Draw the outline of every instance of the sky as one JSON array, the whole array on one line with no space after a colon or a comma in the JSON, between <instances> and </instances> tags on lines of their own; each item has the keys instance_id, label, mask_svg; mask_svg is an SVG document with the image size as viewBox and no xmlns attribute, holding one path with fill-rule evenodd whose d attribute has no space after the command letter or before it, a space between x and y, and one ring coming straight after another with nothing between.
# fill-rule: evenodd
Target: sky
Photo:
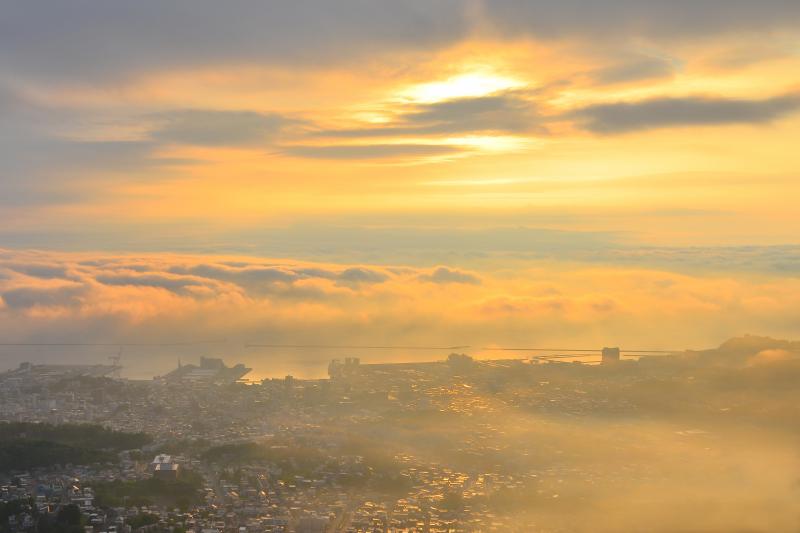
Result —
<instances>
[{"instance_id":1,"label":"sky","mask_svg":"<svg viewBox=\"0 0 800 533\"><path fill-rule=\"evenodd\" d=\"M180 342L214 338L225 343L184 350L183 358L214 354L258 366L261 372L319 372L330 353L257 353L243 347L248 342L337 344L470 345L476 356L492 356L481 347L544 344L677 349L712 345L744 332L791 337L800 325L800 195L800 4L794 0L562 0L291 1L12 2L0 0L0 338L5 342ZM104 361L104 351L0 347L0 368L31 359ZM124 364L136 375L162 373L174 365L175 349L128 350ZM368 358L432 358L442 353L369 353Z\"/></svg>"}]
</instances>

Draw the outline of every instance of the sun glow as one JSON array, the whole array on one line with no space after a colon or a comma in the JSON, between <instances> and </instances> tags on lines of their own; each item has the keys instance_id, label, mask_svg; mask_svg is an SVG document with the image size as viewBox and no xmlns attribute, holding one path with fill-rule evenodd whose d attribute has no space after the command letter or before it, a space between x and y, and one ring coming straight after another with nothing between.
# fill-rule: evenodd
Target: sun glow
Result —
<instances>
[{"instance_id":1,"label":"sun glow","mask_svg":"<svg viewBox=\"0 0 800 533\"><path fill-rule=\"evenodd\" d=\"M402 92L401 97L420 103L431 103L453 99L460 98L485 96L505 91L522 88L526 85L523 81L506 76L497 74L489 70L475 71L454 76L442 81L431 82L414 85Z\"/></svg>"},{"instance_id":2,"label":"sun glow","mask_svg":"<svg viewBox=\"0 0 800 533\"><path fill-rule=\"evenodd\" d=\"M538 144L535 140L523 137L507 135L501 136L486 136L472 135L468 136L451 137L443 139L443 143L472 148L479 149L483 151L509 152L518 150Z\"/></svg>"}]
</instances>

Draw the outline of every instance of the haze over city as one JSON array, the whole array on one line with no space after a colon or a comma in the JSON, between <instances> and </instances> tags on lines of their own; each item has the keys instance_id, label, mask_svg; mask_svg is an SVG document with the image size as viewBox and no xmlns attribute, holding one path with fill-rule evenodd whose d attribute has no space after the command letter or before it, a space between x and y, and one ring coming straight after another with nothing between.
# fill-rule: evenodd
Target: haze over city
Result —
<instances>
[{"instance_id":1,"label":"haze over city","mask_svg":"<svg viewBox=\"0 0 800 533\"><path fill-rule=\"evenodd\" d=\"M665 531L798 531L797 389L800 329L800 2L792 0L529 0L126 2L0 1L0 424L0 505L0 532L92 529L96 533L153 528L159 531ZM35 434L49 459L17 460ZM622 514L606 489L641 493ZM187 498L127 501L161 489ZM100 483L131 483L128 493ZM285 446L303 455L269 455Z\"/></svg>"}]
</instances>

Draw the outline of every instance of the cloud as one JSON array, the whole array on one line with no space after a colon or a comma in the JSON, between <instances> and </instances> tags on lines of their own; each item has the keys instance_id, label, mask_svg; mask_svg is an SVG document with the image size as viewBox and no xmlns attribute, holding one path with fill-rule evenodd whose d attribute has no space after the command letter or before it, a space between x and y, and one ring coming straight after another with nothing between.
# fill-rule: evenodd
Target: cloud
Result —
<instances>
[{"instance_id":1,"label":"cloud","mask_svg":"<svg viewBox=\"0 0 800 533\"><path fill-rule=\"evenodd\" d=\"M117 170L139 170L156 167L176 162L172 160L164 160L153 156L153 152L156 147L154 143L146 141L79 141L52 138L37 146L30 146L30 150L24 154L17 154L18 159L28 157L31 163L37 163L43 168L51 168L56 166L62 170L100 171Z\"/></svg>"},{"instance_id":2,"label":"cloud","mask_svg":"<svg viewBox=\"0 0 800 533\"><path fill-rule=\"evenodd\" d=\"M238 0L222 3L206 0L166 3L147 1L127 3L103 3L81 0L64 5L38 0L6 5L0 25L0 68L25 77L57 78L78 81L128 77L145 71L248 64L325 65L357 61L367 55L409 50L426 51L449 46L479 31L490 31L503 38L579 38L592 42L598 38L627 39L641 36L665 39L705 37L725 33L791 28L800 20L800 8L795 0L708 0L675 4L658 0L486 0L468 3L460 0L408 0L404 2L345 0L333 4L324 0L298 0L290 2L256 2Z\"/></svg>"},{"instance_id":3,"label":"cloud","mask_svg":"<svg viewBox=\"0 0 800 533\"><path fill-rule=\"evenodd\" d=\"M432 273L419 276L419 280L440 284L456 283L467 284L480 284L481 282L480 277L471 273L442 266L435 269Z\"/></svg>"},{"instance_id":4,"label":"cloud","mask_svg":"<svg viewBox=\"0 0 800 533\"><path fill-rule=\"evenodd\" d=\"M341 159L345 160L393 158L412 156L435 156L450 155L460 153L462 149L451 146L427 144L368 144L364 145L329 145L325 146L299 145L284 147L281 152L290 156L317 159Z\"/></svg>"},{"instance_id":5,"label":"cloud","mask_svg":"<svg viewBox=\"0 0 800 533\"><path fill-rule=\"evenodd\" d=\"M379 283L386 282L389 278L389 276L382 272L372 269L358 267L356 268L349 268L340 273L337 277L338 281L344 284Z\"/></svg>"},{"instance_id":6,"label":"cloud","mask_svg":"<svg viewBox=\"0 0 800 533\"><path fill-rule=\"evenodd\" d=\"M361 127L341 129L326 129L308 133L312 137L334 139L360 139L361 145L321 145L289 146L283 149L286 154L302 157L330 159L363 159L432 156L456 154L466 149L455 146L436 144L366 144L364 140L378 138L427 137L448 136L470 134L518 134L531 131L540 127L533 103L516 92L475 98L459 98L427 104L411 104L400 106L401 110L393 120L377 126L367 125Z\"/></svg>"},{"instance_id":7,"label":"cloud","mask_svg":"<svg viewBox=\"0 0 800 533\"><path fill-rule=\"evenodd\" d=\"M758 100L714 98L710 97L660 98L636 102L621 102L593 105L571 112L570 116L578 120L586 129L595 133L610 134L669 127L733 124L763 124L782 117L800 108L800 95L796 94Z\"/></svg>"},{"instance_id":8,"label":"cloud","mask_svg":"<svg viewBox=\"0 0 800 533\"><path fill-rule=\"evenodd\" d=\"M507 37L526 36L551 39L562 38L577 38L591 42L599 38L618 40L639 37L667 40L694 38L751 31L756 32L772 29L793 29L800 20L800 4L792 0L766 0L759 2L748 0L714 0L665 2L661 0L561 0L557 2L546 0L486 0L482 3L484 14L491 22L495 31Z\"/></svg>"},{"instance_id":9,"label":"cloud","mask_svg":"<svg viewBox=\"0 0 800 533\"><path fill-rule=\"evenodd\" d=\"M794 331L799 279L763 276L737 279L716 275L689 276L658 269L583 265L566 268L531 262L524 268L467 270L448 264L427 268L301 262L236 256L184 256L172 254L79 254L9 250L0 252L0 258L25 270L24 265L61 269L70 279L32 277L4 266L0 280L0 335L9 342L171 342L201 338L232 339L223 348L226 355L271 372L277 360L289 371L304 362L323 373L330 353L280 353L244 351L243 343L264 338L274 343L389 344L525 345L531 342L572 342L601 346L610 339L619 344L671 349L717 341L745 328L778 335ZM153 350L131 354L126 364L133 376L165 372L174 364L175 350ZM261 269L273 269L290 274L287 281L252 281L256 271L271 280L272 272ZM33 356L18 349L2 360L10 367ZM64 350L55 349L33 355L51 361L64 357ZM442 353L419 353L420 359L442 358ZM431 283L439 283L439 297L431 298ZM91 353L74 354L75 360L91 361ZM411 354L399 353L386 356L405 359ZM103 362L108 353L96 354ZM371 353L372 360L385 356Z\"/></svg>"},{"instance_id":10,"label":"cloud","mask_svg":"<svg viewBox=\"0 0 800 533\"><path fill-rule=\"evenodd\" d=\"M313 267L294 265L268 266L245 264L230 265L218 264L201 264L182 266L174 266L167 268L171 273L184 274L234 283L249 290L255 290L274 283L291 284L305 280L324 280L333 281L345 285L351 285L365 283L382 283L390 278L387 274L379 270L362 267L352 267L344 269Z\"/></svg>"},{"instance_id":11,"label":"cloud","mask_svg":"<svg viewBox=\"0 0 800 533\"><path fill-rule=\"evenodd\" d=\"M100 210L108 198L141 203L153 190L132 196L129 183L140 180L192 179L222 159L234 159L243 155L220 151L205 161L163 157L184 147L269 146L273 155L338 161L431 158L510 150L529 143L434 140L419 137L496 134L519 135L543 131L544 119L532 93L511 92L425 104L393 103L393 113L386 124L336 122L350 112L376 103L349 99L393 92L413 80L444 75L463 67L459 43L473 42L478 51L489 41L510 52L508 68L532 83L554 88L549 60L543 56L542 71L519 62L520 37L581 39L594 47L598 37L616 35L626 43L600 47L595 57L607 67L588 73L599 83L617 83L669 75L677 65L653 52L649 55L638 50L666 50L670 47L649 43L648 36L694 36L686 27L704 27L711 38L721 32L785 27L798 21L796 2L688 2L677 8L652 0L599 0L464 2L457 0L395 2L346 0L334 6L321 0L261 4L240 0L224 6L210 0L162 5L149 1L120 6L81 0L67 7L34 0L6 6L0 25L0 110L6 120L0 126L0 206L9 208L81 205ZM600 106L582 110L580 118L593 131L633 131L644 121L629 120L619 127ZM249 166L235 164L231 197L242 198ZM294 117L310 116L326 129L305 137L312 126ZM362 76L376 76L349 96L348 85ZM192 83L208 83L205 90L186 94ZM570 65L584 60L580 51L563 63ZM605 56L625 50L619 64ZM569 77L569 72L558 72L559 80ZM319 183L304 173L303 181Z\"/></svg>"},{"instance_id":12,"label":"cloud","mask_svg":"<svg viewBox=\"0 0 800 533\"><path fill-rule=\"evenodd\" d=\"M507 93L490 96L452 99L436 103L407 105L393 121L381 125L360 128L318 131L316 135L324 137L348 138L389 137L415 135L447 135L473 133L519 133L531 131L537 127L538 121L534 104L519 93Z\"/></svg>"},{"instance_id":13,"label":"cloud","mask_svg":"<svg viewBox=\"0 0 800 533\"><path fill-rule=\"evenodd\" d=\"M111 187L95 188L90 186L100 181L110 184L121 177L140 180L158 172L162 176L174 167L195 162L184 158L163 157L159 153L161 142L145 137L120 134L115 128L137 127L136 118L116 116L115 112L60 105L53 102L37 100L17 92L6 90L0 84L0 107L9 107L0 124L0 207L37 206L59 203L70 203L86 199L89 194L97 194ZM0 81L4 75L0 69Z\"/></svg>"},{"instance_id":14,"label":"cloud","mask_svg":"<svg viewBox=\"0 0 800 533\"><path fill-rule=\"evenodd\" d=\"M164 289L176 293L183 293L192 288L208 286L207 280L204 280L161 274L127 275L123 274L101 274L94 277L97 282L111 286L122 286L151 287Z\"/></svg>"},{"instance_id":15,"label":"cloud","mask_svg":"<svg viewBox=\"0 0 800 533\"><path fill-rule=\"evenodd\" d=\"M763 39L756 42L740 42L713 55L709 60L709 64L725 69L740 69L769 60L794 57L796 53L794 47L788 42L781 40Z\"/></svg>"},{"instance_id":16,"label":"cloud","mask_svg":"<svg viewBox=\"0 0 800 533\"><path fill-rule=\"evenodd\" d=\"M157 144L148 140L114 141L86 141L61 138L46 134L21 134L0 143L0 158L2 165L3 178L0 182L0 206L36 206L45 204L68 203L86 199L87 185L99 179L108 183L123 175L140 180L150 172L187 164L193 161L157 156Z\"/></svg>"},{"instance_id":17,"label":"cloud","mask_svg":"<svg viewBox=\"0 0 800 533\"><path fill-rule=\"evenodd\" d=\"M7 307L13 310L25 310L36 307L73 307L78 306L81 302L81 298L87 293L86 288L80 285L67 285L69 286L43 287L24 287L8 290L0 293L0 296Z\"/></svg>"},{"instance_id":18,"label":"cloud","mask_svg":"<svg viewBox=\"0 0 800 533\"><path fill-rule=\"evenodd\" d=\"M321 0L298 0L290 2L266 3L238 0L223 4L210 0L201 0L190 3L176 2L167 4L151 1L116 4L79 0L69 6L34 0L6 6L0 24L0 68L26 77L57 78L83 82L89 80L122 78L153 70L194 69L208 66L254 64L315 65L355 61L364 55L400 49L424 49L453 42L467 32L466 13L460 0L441 0L434 3L422 0L409 0L404 2L344 0L335 4Z\"/></svg>"},{"instance_id":19,"label":"cloud","mask_svg":"<svg viewBox=\"0 0 800 533\"><path fill-rule=\"evenodd\" d=\"M139 228L97 227L84 226L47 229L40 232L23 232L0 228L0 246L75 249L114 248L122 238L131 252L157 251L208 254L208 245L196 238L197 232L213 234L220 244L214 246L214 253L288 257L315 262L356 263L367 265L404 265L430 269L445 265L473 270L476 265L528 262L544 260L589 265L613 265L618 267L660 269L690 273L724 273L736 276L747 273L800 278L800 245L692 246L652 246L633 233L589 230L560 230L530 226L510 226L513 221L522 222L517 213L510 213L508 218L487 219L482 227L472 227L470 217L447 216L434 221L427 216L370 215L368 223L357 217L319 217L307 223L220 231L204 224L190 227L167 225L164 237L155 242ZM339 271L311 265L253 262L232 265L228 262L207 263L201 261L188 264L176 262L166 267L171 274L213 278L247 287L312 279L335 280ZM705 220L719 213L685 210L649 211L644 212L647 217L658 217ZM730 182L734 178L704 180L704 175L663 176L674 183L678 180L708 188ZM559 222L577 227L600 226L595 215L566 212ZM148 272L154 265L125 261L91 266ZM541 219L528 219L533 223L545 223L552 220L546 213ZM647 181L648 177L639 177L629 183L636 185ZM0 261L0 267L23 268L20 264L13 265ZM720 220L727 222L732 215L724 214Z\"/></svg>"},{"instance_id":20,"label":"cloud","mask_svg":"<svg viewBox=\"0 0 800 533\"><path fill-rule=\"evenodd\" d=\"M72 276L69 269L63 265L41 264L32 263L32 264L4 264L0 261L0 267L5 266L17 272L33 277L45 279L70 279Z\"/></svg>"},{"instance_id":21,"label":"cloud","mask_svg":"<svg viewBox=\"0 0 800 533\"><path fill-rule=\"evenodd\" d=\"M194 109L165 112L154 116L160 124L150 134L151 138L157 142L214 146L227 146L263 144L273 139L292 121L278 114L266 114L249 111L227 111Z\"/></svg>"},{"instance_id":22,"label":"cloud","mask_svg":"<svg viewBox=\"0 0 800 533\"><path fill-rule=\"evenodd\" d=\"M168 268L171 273L185 274L222 280L240 284L246 287L251 287L256 284L282 282L286 283L298 280L301 276L290 269L266 266L250 265L238 267L231 267L222 265L206 264L201 264L186 266L175 266Z\"/></svg>"},{"instance_id":23,"label":"cloud","mask_svg":"<svg viewBox=\"0 0 800 533\"><path fill-rule=\"evenodd\" d=\"M0 85L0 105L8 108L0 124L0 159L4 173L4 180L28 181L33 173L38 179L43 172L57 168L61 174L75 170L88 171L119 169L137 169L150 168L169 163L169 160L160 160L152 154L158 145L146 139L123 139L86 135L85 128L109 120L108 116L103 118L95 111L78 109L35 100L17 91L13 91ZM14 174L23 174L19 178Z\"/></svg>"},{"instance_id":24,"label":"cloud","mask_svg":"<svg viewBox=\"0 0 800 533\"><path fill-rule=\"evenodd\" d=\"M672 58L651 56L636 56L597 70L591 73L591 77L599 84L610 84L625 83L642 80L672 77L680 67L680 63Z\"/></svg>"}]
</instances>

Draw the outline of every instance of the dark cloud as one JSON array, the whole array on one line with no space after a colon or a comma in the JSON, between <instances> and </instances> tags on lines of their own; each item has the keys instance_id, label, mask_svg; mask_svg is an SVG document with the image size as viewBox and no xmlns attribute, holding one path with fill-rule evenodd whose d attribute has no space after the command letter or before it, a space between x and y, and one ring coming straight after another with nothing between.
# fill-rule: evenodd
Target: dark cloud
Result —
<instances>
[{"instance_id":1,"label":"dark cloud","mask_svg":"<svg viewBox=\"0 0 800 533\"><path fill-rule=\"evenodd\" d=\"M226 111L194 109L168 112L159 114L155 117L161 124L150 133L152 139L160 142L216 146L260 144L271 140L291 121L278 114L266 114L249 111Z\"/></svg>"},{"instance_id":2,"label":"dark cloud","mask_svg":"<svg viewBox=\"0 0 800 533\"><path fill-rule=\"evenodd\" d=\"M169 269L171 273L185 274L231 282L245 287L257 284L280 282L289 283L299 279L299 275L293 271L281 268L257 266L232 267L210 264L198 264L190 266L176 266Z\"/></svg>"},{"instance_id":3,"label":"dark cloud","mask_svg":"<svg viewBox=\"0 0 800 533\"><path fill-rule=\"evenodd\" d=\"M337 281L343 284L356 284L367 283L371 284L384 282L390 279L388 275L380 271L372 269L360 267L353 267L342 271L337 277Z\"/></svg>"},{"instance_id":4,"label":"dark cloud","mask_svg":"<svg viewBox=\"0 0 800 533\"><path fill-rule=\"evenodd\" d=\"M297 268L293 269L294 272L301 276L305 278L336 279L336 273L326 269L310 267L305 268Z\"/></svg>"},{"instance_id":5,"label":"dark cloud","mask_svg":"<svg viewBox=\"0 0 800 533\"><path fill-rule=\"evenodd\" d=\"M161 288L179 294L185 294L187 289L192 287L208 286L200 280L190 278L167 276L159 274L133 275L111 274L100 274L95 276L96 281L105 285L114 286L129 286Z\"/></svg>"},{"instance_id":6,"label":"dark cloud","mask_svg":"<svg viewBox=\"0 0 800 533\"><path fill-rule=\"evenodd\" d=\"M766 123L788 114L800 108L800 95L792 94L783 96L758 100L713 98L709 97L659 98L637 102L621 102L595 105L583 108L571 113L571 117L576 119L588 130L596 133L609 134L677 126L694 126L728 124L755 124Z\"/></svg>"},{"instance_id":7,"label":"dark cloud","mask_svg":"<svg viewBox=\"0 0 800 533\"><path fill-rule=\"evenodd\" d=\"M429 50L450 45L470 35L476 28L492 30L502 37L532 36L542 38L578 37L582 39L647 37L671 39L747 31L760 32L772 29L794 28L800 18L800 4L795 0L677 0L671 3L663 0L481 0L472 3L459 0L408 0L401 2L386 0L343 0L334 3L324 0L296 0L289 2L256 2L249 0L212 1L208 0L161 2L146 0L134 2L103 2L76 0L68 3L32 0L5 3L0 21L0 68L23 75L76 80L123 77L154 69L195 68L209 65L266 63L327 65L333 62L353 62L367 55L398 50Z\"/></svg>"},{"instance_id":8,"label":"dark cloud","mask_svg":"<svg viewBox=\"0 0 800 533\"><path fill-rule=\"evenodd\" d=\"M642 56L629 59L604 68L599 69L590 74L598 84L611 84L624 83L648 79L666 78L673 76L680 67L679 62L671 58L659 57Z\"/></svg>"},{"instance_id":9,"label":"dark cloud","mask_svg":"<svg viewBox=\"0 0 800 533\"><path fill-rule=\"evenodd\" d=\"M200 301L226 294L265 300L317 301L336 302L346 293L329 285L303 284L304 280L322 279L358 292L365 285L382 283L390 279L390 275L382 269L358 266L332 267L276 264L272 265L238 261L234 267L223 263L203 263L139 262L131 262L128 258L111 256L94 260L44 262L35 252L28 257L15 257L13 252L6 253L0 248L0 309L21 310L37 307L78 307L90 301L135 297L123 292L114 292L113 287L132 287L161 289L190 300ZM68 279L74 283L52 287L43 280ZM413 280L416 271L407 275L406 279Z\"/></svg>"},{"instance_id":10,"label":"dark cloud","mask_svg":"<svg viewBox=\"0 0 800 533\"><path fill-rule=\"evenodd\" d=\"M21 287L5 291L0 296L7 307L16 310L22 310L37 307L72 307L80 304L81 298L86 292L86 287L78 285L71 286L51 287Z\"/></svg>"},{"instance_id":11,"label":"dark cloud","mask_svg":"<svg viewBox=\"0 0 800 533\"><path fill-rule=\"evenodd\" d=\"M188 275L214 280L230 282L248 290L273 294L286 294L286 286L302 280L313 279L331 280L343 285L351 285L365 283L380 283L389 279L388 275L378 270L361 267L352 267L342 271L317 267L281 266L268 266L245 264L238 266L231 266L219 264L201 264L187 266L173 266L168 269L169 273Z\"/></svg>"},{"instance_id":12,"label":"dark cloud","mask_svg":"<svg viewBox=\"0 0 800 533\"><path fill-rule=\"evenodd\" d=\"M424 135L455 134L489 132L498 133L517 133L529 131L536 127L538 122L534 104L517 92L481 97L459 98L436 103L411 105L393 121L383 125L360 128L319 131L316 135L326 137L351 138L386 137L409 135Z\"/></svg>"},{"instance_id":13,"label":"dark cloud","mask_svg":"<svg viewBox=\"0 0 800 533\"><path fill-rule=\"evenodd\" d=\"M461 0L408 0L403 2L346 0L333 3L322 0L294 0L290 2L257 2L249 0L233 0L223 3L212 0L161 2L146 0L136 2L114 3L79 0L65 4L33 0L4 5L0 25L0 67L27 75L81 80L126 76L155 69L194 68L211 65L267 63L296 64L328 64L333 61L346 62L381 51L410 48L425 49L453 42L467 33L467 16Z\"/></svg>"},{"instance_id":14,"label":"dark cloud","mask_svg":"<svg viewBox=\"0 0 800 533\"><path fill-rule=\"evenodd\" d=\"M458 283L465 284L480 284L481 280L477 275L467 272L446 267L439 267L429 274L424 274L419 276L419 280L440 284Z\"/></svg>"},{"instance_id":15,"label":"dark cloud","mask_svg":"<svg viewBox=\"0 0 800 533\"><path fill-rule=\"evenodd\" d=\"M512 133L531 130L536 120L533 104L518 94L510 93L476 98L461 98L419 106L416 110L404 115L403 120L408 123L420 125L420 133L460 133L478 131L508 132Z\"/></svg>"},{"instance_id":16,"label":"dark cloud","mask_svg":"<svg viewBox=\"0 0 800 533\"><path fill-rule=\"evenodd\" d=\"M531 36L542 38L564 38L624 40L639 37L669 40L684 38L705 38L712 35L747 31L758 32L779 28L794 29L800 20L800 3L795 0L676 0L560 0L556 2L549 0L485 0L482 4L484 13L495 29L505 37Z\"/></svg>"},{"instance_id":17,"label":"dark cloud","mask_svg":"<svg viewBox=\"0 0 800 533\"><path fill-rule=\"evenodd\" d=\"M7 266L17 272L33 277L44 279L69 279L73 277L68 267L60 265L42 264L12 264Z\"/></svg>"},{"instance_id":18,"label":"dark cloud","mask_svg":"<svg viewBox=\"0 0 800 533\"><path fill-rule=\"evenodd\" d=\"M289 156L319 159L369 159L392 158L411 156L428 156L447 155L459 153L461 149L453 146L418 144L375 144L371 145L328 145L324 146L302 145L284 147L282 151Z\"/></svg>"}]
</instances>

